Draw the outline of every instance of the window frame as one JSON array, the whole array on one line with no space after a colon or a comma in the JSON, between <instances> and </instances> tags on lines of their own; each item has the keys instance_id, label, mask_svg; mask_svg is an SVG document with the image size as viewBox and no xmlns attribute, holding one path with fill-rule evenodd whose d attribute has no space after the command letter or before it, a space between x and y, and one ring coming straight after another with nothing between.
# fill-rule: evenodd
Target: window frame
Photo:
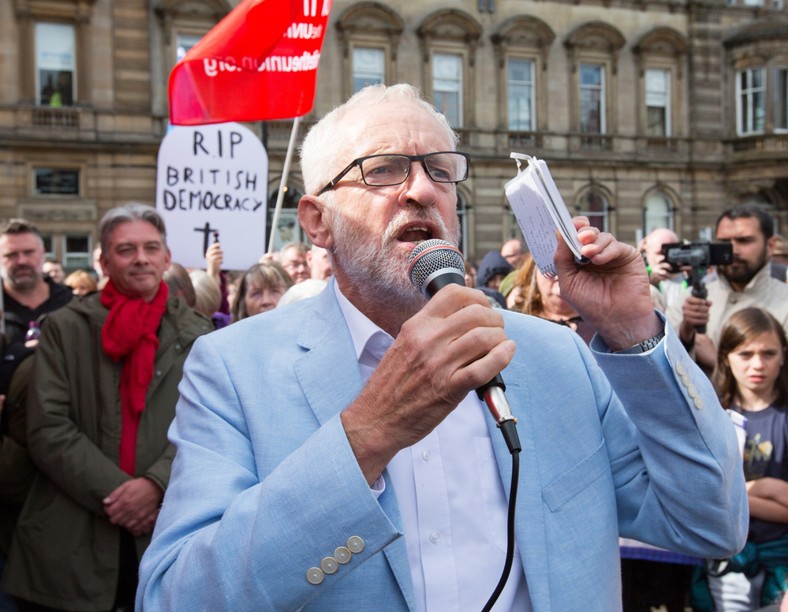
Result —
<instances>
[{"instance_id":1,"label":"window frame","mask_svg":"<svg viewBox=\"0 0 788 612\"><path fill-rule=\"evenodd\" d=\"M351 81L351 92L355 94L358 90L367 85L380 83L387 84L386 63L387 50L384 46L371 44L362 44L353 44L350 51L351 55L350 59L351 73L350 77ZM380 66L381 72L377 75L380 79L379 81L371 80L367 81L360 87L356 87L356 82L359 77L364 75L356 69L356 53L361 50L370 51L379 53ZM368 73L371 75L374 73Z\"/></svg>"},{"instance_id":2,"label":"window frame","mask_svg":"<svg viewBox=\"0 0 788 612\"><path fill-rule=\"evenodd\" d=\"M61 249L62 256L59 258L62 263L65 270L71 270L88 267L92 267L93 236L88 232L80 232L73 230L65 231L60 237ZM86 252L80 251L70 251L68 248L70 239L82 239L86 239L88 248Z\"/></svg>"},{"instance_id":3,"label":"window frame","mask_svg":"<svg viewBox=\"0 0 788 612\"><path fill-rule=\"evenodd\" d=\"M457 129L462 129L465 125L465 74L464 58L462 53L447 51L440 49L434 49L430 57L430 80L432 96L432 102L436 109L445 115L452 128ZM457 85L456 90L439 90L436 83L441 80L449 82L449 79L439 77L436 73L437 64L436 57L453 58L458 72L457 79L451 81ZM451 116L446 112L445 108L440 108L438 99L439 93L446 93L447 95L456 94L456 117Z\"/></svg>"},{"instance_id":4,"label":"window frame","mask_svg":"<svg viewBox=\"0 0 788 612\"><path fill-rule=\"evenodd\" d=\"M764 134L766 130L767 116L766 104L767 106L768 86L767 79L768 73L765 65L757 65L739 68L735 72L736 112L736 131L738 136L751 136ZM762 116L762 124L759 130L755 128L755 107L752 103L752 98L755 93L760 93L762 102L761 108ZM752 85L752 76L757 70L761 75L761 86L757 88ZM743 109L746 105L748 112L748 126L744 125ZM747 79L747 88L742 87L742 76L746 74L750 75Z\"/></svg>"},{"instance_id":5,"label":"window frame","mask_svg":"<svg viewBox=\"0 0 788 612\"><path fill-rule=\"evenodd\" d=\"M607 107L607 86L606 65L601 62L582 61L578 63L577 78L577 95L578 103L577 107L578 111L577 119L578 123L578 132L584 135L595 136L602 136L608 134ZM600 95L598 102L599 120L599 131L588 131L583 129L583 90L598 91ZM583 85L583 67L596 67L599 69L600 81L600 85L592 87Z\"/></svg>"},{"instance_id":6,"label":"window frame","mask_svg":"<svg viewBox=\"0 0 788 612\"><path fill-rule=\"evenodd\" d=\"M591 225L605 232L611 231L611 213L613 210L610 193L598 184L592 184L579 191L576 197L575 206L578 215L583 215L588 217ZM604 209L600 212L592 211L584 205L588 202L590 196L596 194L602 199ZM601 219L601 226L593 224L595 219Z\"/></svg>"},{"instance_id":7,"label":"window frame","mask_svg":"<svg viewBox=\"0 0 788 612\"><path fill-rule=\"evenodd\" d=\"M537 131L538 121L539 116L537 98L536 85L537 73L536 67L537 63L536 59L529 57L523 57L516 55L510 55L506 57L505 65L506 75L506 123L508 131L513 132L532 132ZM524 128L519 125L513 125L513 119L511 110L513 101L512 90L512 86L511 69L513 61L518 62L527 63L530 68L530 81L527 81L527 87L529 91L527 98L530 113L528 126Z\"/></svg>"},{"instance_id":8,"label":"window frame","mask_svg":"<svg viewBox=\"0 0 788 612\"><path fill-rule=\"evenodd\" d=\"M676 206L674 197L663 187L655 187L647 192L643 199L643 236L647 235L655 229L665 227L675 231L675 216ZM649 214L649 205L651 201L657 197L661 197L666 206L664 213L657 215L653 214ZM653 224L648 221L655 220Z\"/></svg>"},{"instance_id":9,"label":"window frame","mask_svg":"<svg viewBox=\"0 0 788 612\"><path fill-rule=\"evenodd\" d=\"M644 72L644 79L645 121L645 136L653 138L669 138L673 136L672 123L672 101L673 77L672 72L669 68L655 67L647 67ZM651 134L649 131L650 124L649 117L649 108L664 108L664 114L663 133L659 134ZM660 72L665 76L665 82L666 86L664 90L655 92L649 89L649 73ZM664 100L663 106L653 105L649 105L649 98L650 94L661 95Z\"/></svg>"},{"instance_id":10,"label":"window frame","mask_svg":"<svg viewBox=\"0 0 788 612\"><path fill-rule=\"evenodd\" d=\"M33 40L34 52L33 56L34 72L35 104L42 107L74 107L78 98L78 71L77 48L77 34L75 24L52 20L41 19L34 22L33 27ZM52 40L52 33L48 36L40 31L47 27L53 27L67 29L70 34L70 50L71 56L70 67L40 67L40 56L42 52L39 45L42 40ZM41 82L42 71L58 72L57 80L62 73L70 74L70 99L62 95L62 101L58 104L53 103L54 96L50 96L45 104L42 93L44 87Z\"/></svg>"}]
</instances>

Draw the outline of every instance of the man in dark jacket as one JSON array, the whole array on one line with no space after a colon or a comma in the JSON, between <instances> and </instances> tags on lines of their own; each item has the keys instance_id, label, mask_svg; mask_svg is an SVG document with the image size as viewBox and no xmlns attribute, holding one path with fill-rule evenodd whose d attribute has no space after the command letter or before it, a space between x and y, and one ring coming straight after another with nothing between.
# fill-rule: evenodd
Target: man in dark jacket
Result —
<instances>
[{"instance_id":1,"label":"man in dark jacket","mask_svg":"<svg viewBox=\"0 0 788 612\"><path fill-rule=\"evenodd\" d=\"M179 298L170 297L162 276L171 263L163 221L154 209L138 203L110 210L101 221L102 266L110 279L102 291L77 299L48 318L37 350L27 404L27 442L30 455L39 470L23 507L3 577L3 588L24 602L24 609L101 610L133 608L139 558L147 545L168 480L175 449L167 441L167 431L174 414L183 364L194 340L212 329L210 322L187 307Z\"/></svg>"},{"instance_id":2,"label":"man in dark jacket","mask_svg":"<svg viewBox=\"0 0 788 612\"><path fill-rule=\"evenodd\" d=\"M6 334L12 344L23 344L30 322L34 321L39 325L47 314L67 304L71 299L73 294L69 288L55 282L43 272L45 255L43 238L37 227L23 219L11 219L0 230L0 273L2 277L4 322Z\"/></svg>"}]
</instances>

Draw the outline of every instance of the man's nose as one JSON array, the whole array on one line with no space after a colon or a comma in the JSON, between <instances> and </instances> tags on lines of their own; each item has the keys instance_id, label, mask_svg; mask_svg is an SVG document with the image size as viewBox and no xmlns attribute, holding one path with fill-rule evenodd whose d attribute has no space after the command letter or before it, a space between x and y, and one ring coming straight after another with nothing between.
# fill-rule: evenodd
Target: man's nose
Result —
<instances>
[{"instance_id":1,"label":"man's nose","mask_svg":"<svg viewBox=\"0 0 788 612\"><path fill-rule=\"evenodd\" d=\"M426 206L434 204L437 185L432 179L426 170L422 162L413 160L411 164L409 175L405 182L406 189L405 190L409 201L414 201L422 205Z\"/></svg>"}]
</instances>

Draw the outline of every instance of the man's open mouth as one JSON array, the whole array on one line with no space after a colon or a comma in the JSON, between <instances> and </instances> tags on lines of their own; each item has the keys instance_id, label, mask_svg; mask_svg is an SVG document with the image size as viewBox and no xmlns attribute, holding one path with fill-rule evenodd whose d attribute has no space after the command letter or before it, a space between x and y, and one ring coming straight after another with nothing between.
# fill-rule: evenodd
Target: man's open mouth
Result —
<instances>
[{"instance_id":1,"label":"man's open mouth","mask_svg":"<svg viewBox=\"0 0 788 612\"><path fill-rule=\"evenodd\" d=\"M398 240L404 242L408 242L417 244L424 241L432 238L434 234L432 230L426 226L412 226L407 228L398 236Z\"/></svg>"}]
</instances>

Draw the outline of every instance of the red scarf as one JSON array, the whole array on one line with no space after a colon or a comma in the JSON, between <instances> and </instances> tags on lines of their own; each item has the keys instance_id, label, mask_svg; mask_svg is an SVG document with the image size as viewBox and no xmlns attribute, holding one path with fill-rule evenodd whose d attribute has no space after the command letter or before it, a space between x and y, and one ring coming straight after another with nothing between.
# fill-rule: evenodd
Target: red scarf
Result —
<instances>
[{"instance_id":1,"label":"red scarf","mask_svg":"<svg viewBox=\"0 0 788 612\"><path fill-rule=\"evenodd\" d=\"M153 377L155 354L159 346L157 331L164 313L169 292L166 284L162 281L156 295L150 303L141 298L132 298L119 292L110 278L101 292L101 303L110 311L102 330L102 344L105 352L115 363L125 358L121 371L120 395L121 399L122 420L119 465L123 471L133 476L135 471L136 443L139 422L145 406L147 390Z\"/></svg>"}]
</instances>

